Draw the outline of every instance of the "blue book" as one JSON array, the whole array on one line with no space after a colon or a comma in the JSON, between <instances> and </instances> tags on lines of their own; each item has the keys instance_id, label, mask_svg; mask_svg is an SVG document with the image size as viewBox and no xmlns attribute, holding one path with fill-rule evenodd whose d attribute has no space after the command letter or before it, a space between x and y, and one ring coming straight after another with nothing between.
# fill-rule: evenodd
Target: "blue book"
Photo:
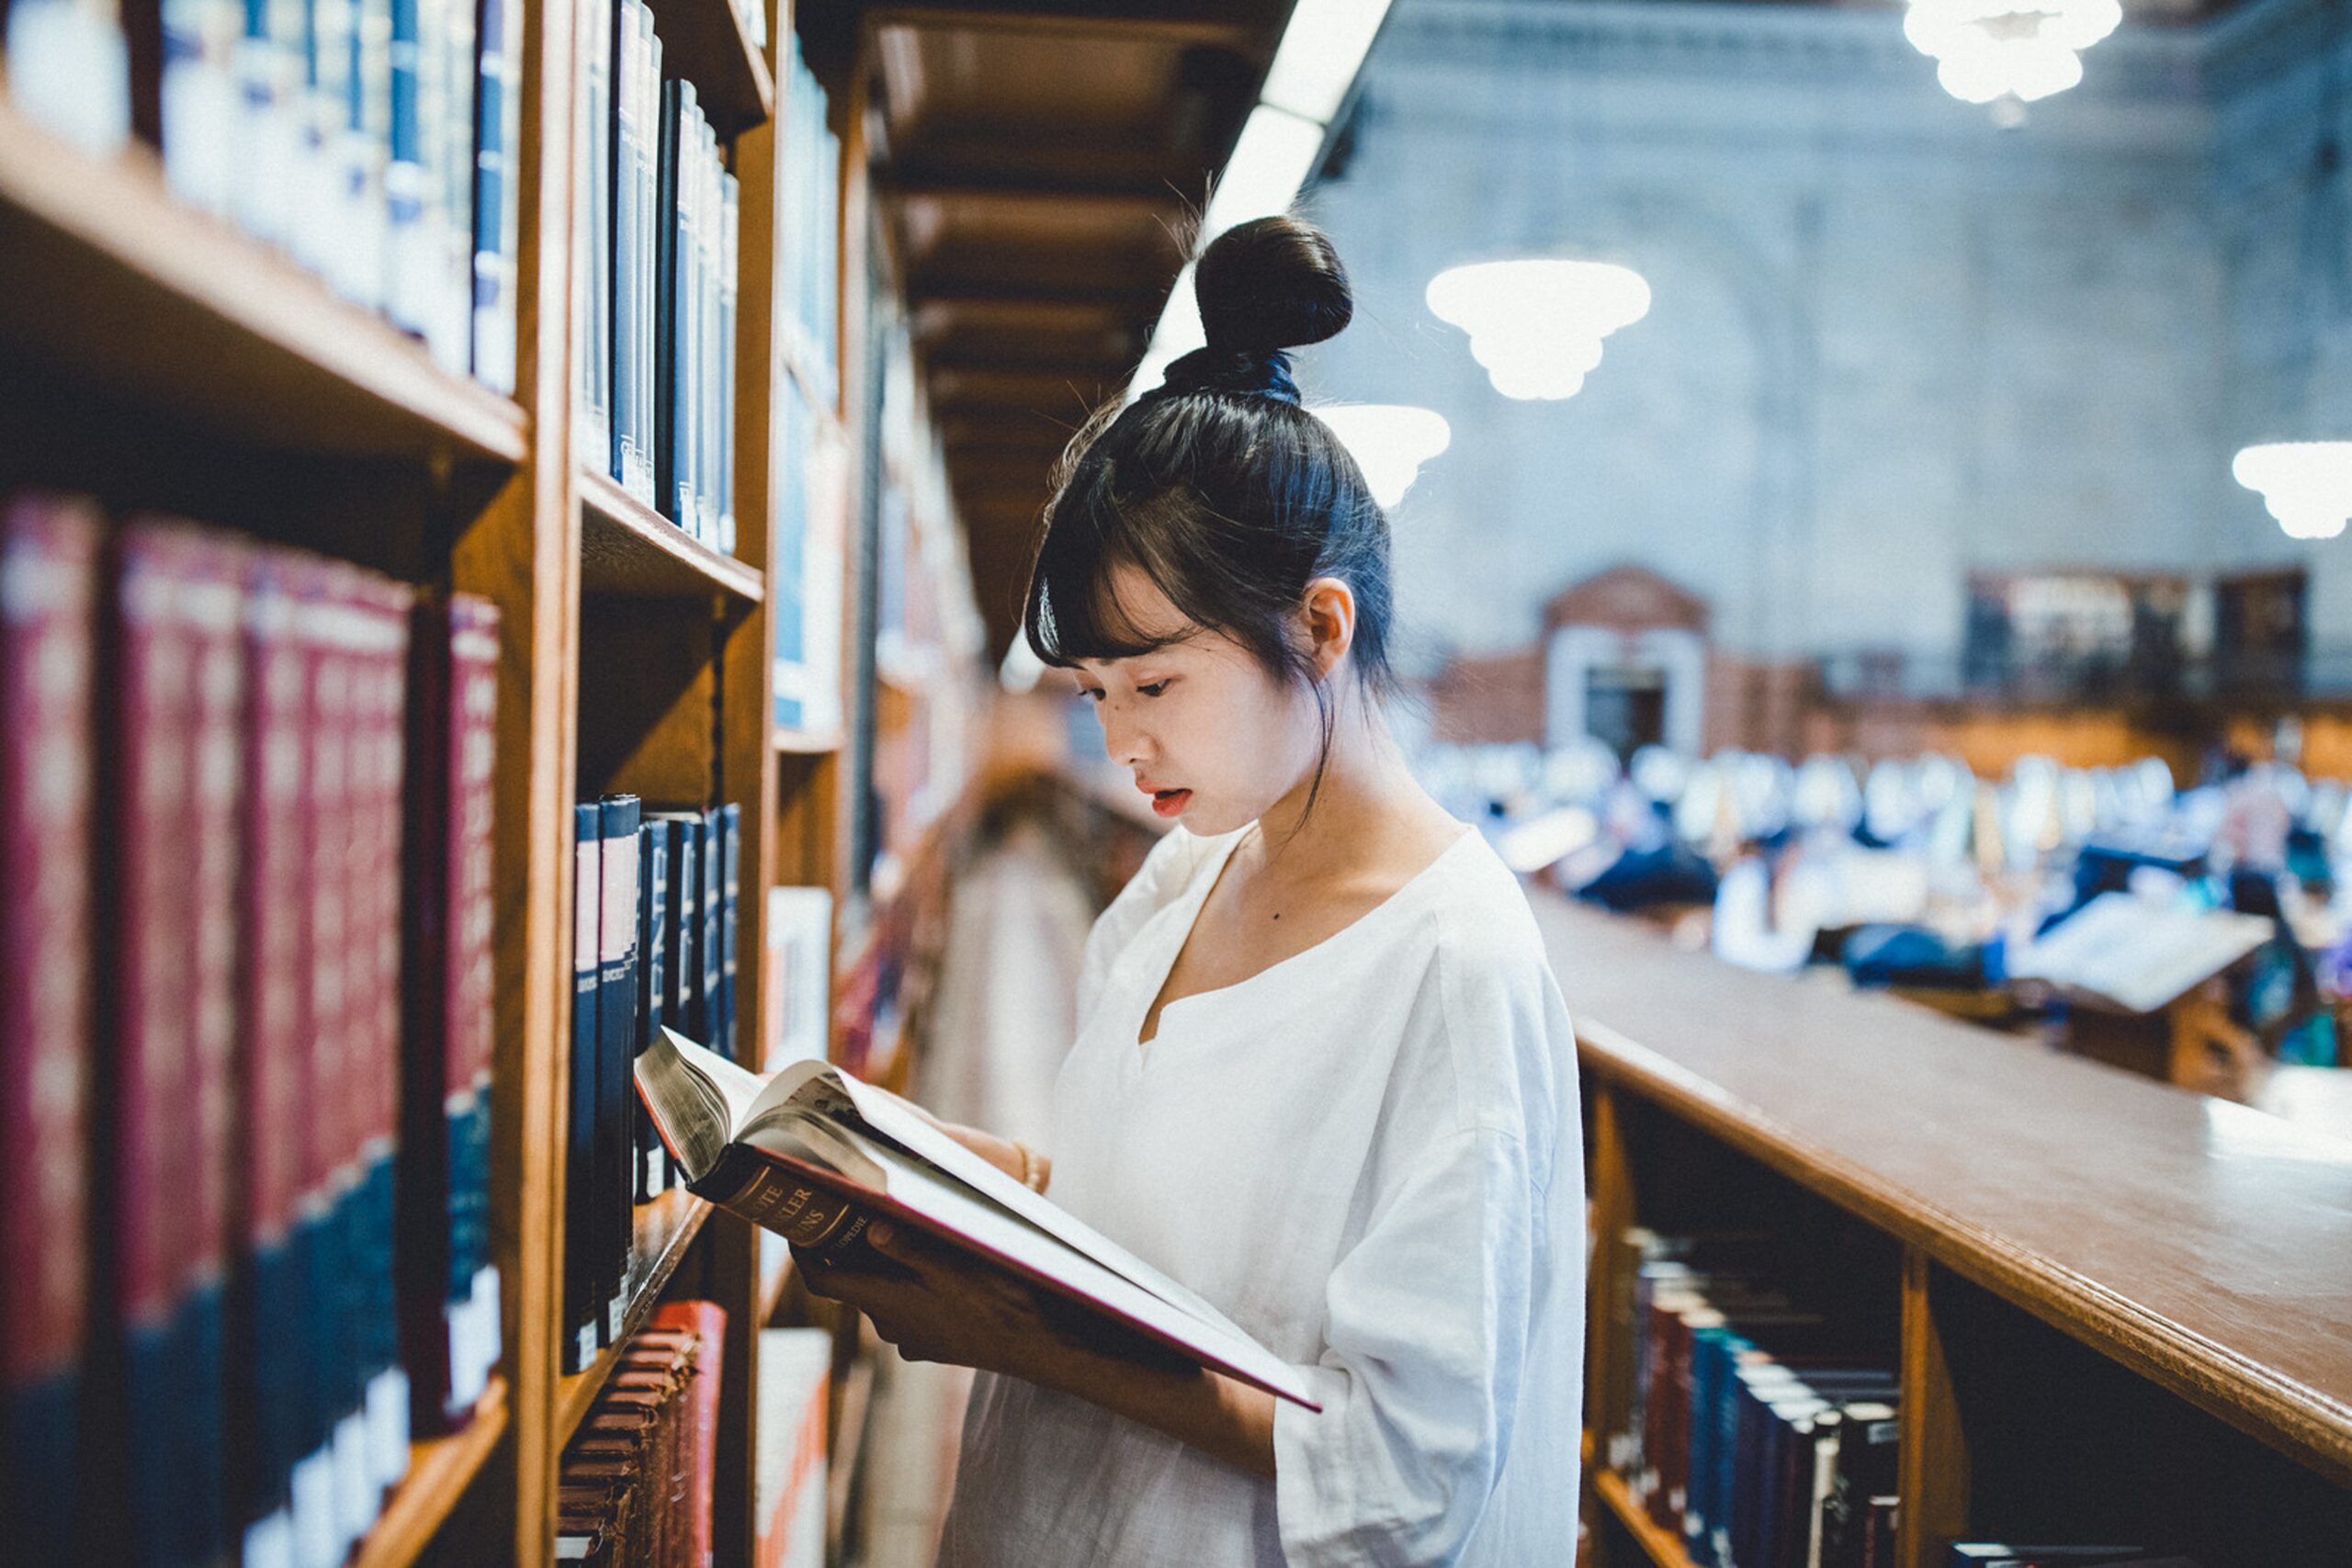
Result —
<instances>
[{"instance_id":1,"label":"blue book","mask_svg":"<svg viewBox=\"0 0 2352 1568\"><path fill-rule=\"evenodd\" d=\"M599 951L602 871L600 807L593 802L575 805L574 987L567 1116L566 1197L564 1235L564 1371L577 1372L593 1361L598 1348L603 1303L611 1293L601 1285L603 1249L595 1247L594 1156L596 1126Z\"/></svg>"},{"instance_id":2,"label":"blue book","mask_svg":"<svg viewBox=\"0 0 2352 1568\"><path fill-rule=\"evenodd\" d=\"M737 1010L738 931L741 816L740 804L729 803L718 809L722 871L718 1023L713 1048L740 1063L756 1067L758 1064L748 1061L741 1038Z\"/></svg>"},{"instance_id":3,"label":"blue book","mask_svg":"<svg viewBox=\"0 0 2352 1568\"><path fill-rule=\"evenodd\" d=\"M515 391L519 227L519 162L522 6L519 0L483 0L480 16L480 67L477 99L473 222L472 365L474 377L491 389L510 396Z\"/></svg>"},{"instance_id":4,"label":"blue book","mask_svg":"<svg viewBox=\"0 0 2352 1568\"><path fill-rule=\"evenodd\" d=\"M666 971L670 847L675 825L659 819L643 822L640 832L639 961L638 992L639 1055L666 1021L667 978ZM631 1089L637 1157L633 1185L639 1201L652 1198L666 1188L662 1147Z\"/></svg>"},{"instance_id":5,"label":"blue book","mask_svg":"<svg viewBox=\"0 0 2352 1568\"><path fill-rule=\"evenodd\" d=\"M637 911L639 888L640 802L633 794L606 795L601 801L602 865L598 992L598 1069L595 1148L597 1203L607 1261L605 1343L616 1342L622 1336L632 1251L631 1109L634 1100L632 1064L640 1042L636 1030Z\"/></svg>"},{"instance_id":6,"label":"blue book","mask_svg":"<svg viewBox=\"0 0 2352 1568\"><path fill-rule=\"evenodd\" d=\"M702 838L702 926L699 943L700 978L698 985L700 1035L715 1052L730 1055L729 1044L720 1037L720 982L723 970L723 904L725 897L724 843L719 811L714 808L705 813Z\"/></svg>"}]
</instances>

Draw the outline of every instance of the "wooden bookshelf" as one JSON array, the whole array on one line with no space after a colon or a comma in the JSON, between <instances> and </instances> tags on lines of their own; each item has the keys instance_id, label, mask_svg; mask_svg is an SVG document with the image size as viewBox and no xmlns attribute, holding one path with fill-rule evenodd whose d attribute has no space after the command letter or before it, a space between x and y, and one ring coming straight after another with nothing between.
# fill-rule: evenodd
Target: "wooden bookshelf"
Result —
<instances>
[{"instance_id":1,"label":"wooden bookshelf","mask_svg":"<svg viewBox=\"0 0 2352 1568\"><path fill-rule=\"evenodd\" d=\"M516 403L436 366L422 346L379 318L334 296L322 281L226 225L178 204L165 189L157 160L137 148L107 160L89 158L28 122L0 97L0 344L61 375L123 400L220 430L257 447L339 456L520 464L528 451L526 417Z\"/></svg>"},{"instance_id":2,"label":"wooden bookshelf","mask_svg":"<svg viewBox=\"0 0 2352 1568\"><path fill-rule=\"evenodd\" d=\"M1939 1568L1952 1537L2142 1538L2208 1562L2320 1561L2308 1545L2352 1528L2352 1148L2289 1122L1973 1028L1897 1000L1734 970L1642 926L1534 894L1554 970L1575 1015L1587 1095L1592 1209L1601 1237L1590 1280L1587 1416L1601 1453L1624 1419L1618 1252L1607 1243L1631 1223L1668 1230L1713 1223L1856 1234L1838 1278L1814 1284L1878 1302L1901 1357L1901 1568ZM1658 1560L1630 1526L1596 1536L1601 1562ZM1619 1515L1604 1473L1593 1472L1594 1518Z\"/></svg>"},{"instance_id":3,"label":"wooden bookshelf","mask_svg":"<svg viewBox=\"0 0 2352 1568\"><path fill-rule=\"evenodd\" d=\"M448 1437L413 1445L410 1470L378 1522L356 1551L351 1568L405 1568L424 1552L504 1437L507 1425L506 1384L503 1379L492 1379L466 1428Z\"/></svg>"},{"instance_id":4,"label":"wooden bookshelf","mask_svg":"<svg viewBox=\"0 0 2352 1568\"><path fill-rule=\"evenodd\" d=\"M738 607L762 603L766 592L761 570L698 541L603 473L584 470L580 478L582 512L582 592L668 598L716 597Z\"/></svg>"},{"instance_id":5,"label":"wooden bookshelf","mask_svg":"<svg viewBox=\"0 0 2352 1568\"><path fill-rule=\"evenodd\" d=\"M1681 1542L1650 1518L1645 1510L1635 1502L1625 1482L1615 1473L1603 1472L1594 1477L1594 1490L1610 1515L1634 1540L1645 1559L1656 1568L1695 1568Z\"/></svg>"},{"instance_id":6,"label":"wooden bookshelf","mask_svg":"<svg viewBox=\"0 0 2352 1568\"><path fill-rule=\"evenodd\" d=\"M712 1212L708 1203L682 1190L673 1190L637 1208L622 1339L641 1330L682 1265ZM618 1355L617 1344L601 1352L595 1361L578 1372L564 1377L559 1388L554 1445L560 1450L578 1427L611 1374Z\"/></svg>"},{"instance_id":7,"label":"wooden bookshelf","mask_svg":"<svg viewBox=\"0 0 2352 1568\"><path fill-rule=\"evenodd\" d=\"M663 50L663 72L695 83L701 107L722 138L772 119L775 106L775 77L764 53L754 44L731 0L650 0Z\"/></svg>"}]
</instances>

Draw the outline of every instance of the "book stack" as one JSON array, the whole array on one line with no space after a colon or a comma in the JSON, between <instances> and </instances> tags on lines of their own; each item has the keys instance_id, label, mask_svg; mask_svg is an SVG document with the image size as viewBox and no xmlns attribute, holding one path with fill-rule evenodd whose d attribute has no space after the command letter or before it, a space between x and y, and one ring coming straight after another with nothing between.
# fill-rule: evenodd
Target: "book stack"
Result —
<instances>
[{"instance_id":1,"label":"book stack","mask_svg":"<svg viewBox=\"0 0 2352 1568\"><path fill-rule=\"evenodd\" d=\"M575 807L575 963L567 1148L565 1370L577 1372L622 1336L631 1272L635 1206L683 1183L639 1106L631 1077L634 1062L659 1028L675 1028L731 1055L734 1050L741 809L733 803L706 810L646 810L635 795L610 795Z\"/></svg>"},{"instance_id":2,"label":"book stack","mask_svg":"<svg viewBox=\"0 0 2352 1568\"><path fill-rule=\"evenodd\" d=\"M86 0L18 0L8 15L11 95L31 118L94 152L119 146L134 128L160 149L166 183L178 197L278 248L345 297L422 340L443 367L510 395L514 391L521 7L518 0L166 0L123 9ZM130 62L161 60L152 85Z\"/></svg>"},{"instance_id":3,"label":"book stack","mask_svg":"<svg viewBox=\"0 0 2352 1568\"><path fill-rule=\"evenodd\" d=\"M40 1178L7 1189L5 1226L40 1290L7 1308L8 1540L60 1543L71 1535L76 1471L121 1493L80 1513L86 1561L208 1563L240 1549L257 1562L339 1562L406 1469L413 1405L430 1430L464 1419L498 1355L498 1305L481 1224L487 1162L470 1159L429 1206L396 1178L404 1080L424 1077L421 1043L403 1030L403 984L424 993L464 1039L468 1116L486 1091L487 874L439 888L453 966L473 977L453 996L410 962L402 861L488 833L489 760L430 817L421 809L422 731L492 743L494 655L458 649L451 622L494 626L488 605L413 604L409 590L351 567L155 517L108 528L85 503L22 494L0 506L9 766L6 929L13 971L41 976L12 1007L0 1092L11 1160L40 1159ZM410 660L471 660L469 713L413 714ZM456 1348L413 1381L400 1334L405 1313ZM444 1233L433 1278L401 1272L395 1236Z\"/></svg>"},{"instance_id":4,"label":"book stack","mask_svg":"<svg viewBox=\"0 0 2352 1568\"><path fill-rule=\"evenodd\" d=\"M828 96L800 52L797 36L788 34L781 90L786 122L783 141L790 165L785 172L781 215L783 292L790 309L778 310L779 330L787 341L787 358L804 379L808 398L817 407L832 408L838 389L841 142L830 127Z\"/></svg>"},{"instance_id":5,"label":"book stack","mask_svg":"<svg viewBox=\"0 0 2352 1568\"><path fill-rule=\"evenodd\" d=\"M756 1418L755 1568L823 1568L827 1515L827 1416L832 1339L826 1330L812 1328L764 1328L760 1334Z\"/></svg>"},{"instance_id":6,"label":"book stack","mask_svg":"<svg viewBox=\"0 0 2352 1568\"><path fill-rule=\"evenodd\" d=\"M598 1399L566 1449L560 1473L556 1558L609 1568L698 1568L713 1561L713 1494L725 1313L713 1302L670 1303L657 1310L648 1329L628 1338Z\"/></svg>"},{"instance_id":7,"label":"book stack","mask_svg":"<svg viewBox=\"0 0 2352 1568\"><path fill-rule=\"evenodd\" d=\"M734 552L733 431L739 210L738 185L692 83L662 76L662 43L644 0L588 0L588 61L580 84L582 125L576 164L584 196L576 211L575 299L582 347L579 437L583 454L630 493L717 550Z\"/></svg>"},{"instance_id":8,"label":"book stack","mask_svg":"<svg viewBox=\"0 0 2352 1568\"><path fill-rule=\"evenodd\" d=\"M1818 1563L1824 1568L1884 1568L1893 1562L1896 1498L1897 1382L1880 1346L1775 1286L1764 1268L1770 1241L1758 1236L1666 1237L1635 1229L1620 1240L1634 1265L1627 1341L1634 1346L1626 1429L1611 1437L1606 1455L1656 1524L1679 1536L1691 1561L1710 1568L1764 1568Z\"/></svg>"}]
</instances>

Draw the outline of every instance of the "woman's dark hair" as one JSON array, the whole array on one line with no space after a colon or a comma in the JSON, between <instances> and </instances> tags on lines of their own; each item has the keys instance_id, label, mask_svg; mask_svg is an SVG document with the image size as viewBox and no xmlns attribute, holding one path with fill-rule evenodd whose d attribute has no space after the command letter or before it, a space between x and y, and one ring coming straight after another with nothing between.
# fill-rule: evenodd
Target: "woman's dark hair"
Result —
<instances>
[{"instance_id":1,"label":"woman's dark hair","mask_svg":"<svg viewBox=\"0 0 2352 1568\"><path fill-rule=\"evenodd\" d=\"M1166 644L1136 626L1110 586L1114 570L1128 566L1151 581L1191 623L1232 637L1276 679L1308 682L1323 711L1328 753L1332 706L1289 628L1309 581L1329 576L1348 583L1357 604L1351 660L1370 693L1385 697L1396 684L1389 656L1393 608L1387 523L1356 462L1325 423L1301 407L1286 350L1331 338L1352 316L1351 287L1328 237L1303 220L1279 215L1236 226L1216 239L1196 263L1194 284L1206 345L1171 363L1161 386L1080 433L1065 455L1037 540L1023 608L1024 637L1047 665L1140 656Z\"/></svg>"}]
</instances>

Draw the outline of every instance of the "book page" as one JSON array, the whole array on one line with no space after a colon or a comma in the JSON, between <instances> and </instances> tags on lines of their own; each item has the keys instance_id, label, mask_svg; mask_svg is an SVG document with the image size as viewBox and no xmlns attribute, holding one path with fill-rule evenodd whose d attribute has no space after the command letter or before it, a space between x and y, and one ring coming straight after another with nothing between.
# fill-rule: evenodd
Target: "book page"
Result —
<instances>
[{"instance_id":1,"label":"book page","mask_svg":"<svg viewBox=\"0 0 2352 1568\"><path fill-rule=\"evenodd\" d=\"M882 1175L877 1190L895 1204L1023 1273L1057 1282L1114 1315L1183 1346L1196 1356L1273 1393L1315 1409L1299 1372L1217 1314L1201 1316L1167 1301L1057 1238L967 1190L962 1182L878 1140L865 1140L863 1146Z\"/></svg>"}]
</instances>

